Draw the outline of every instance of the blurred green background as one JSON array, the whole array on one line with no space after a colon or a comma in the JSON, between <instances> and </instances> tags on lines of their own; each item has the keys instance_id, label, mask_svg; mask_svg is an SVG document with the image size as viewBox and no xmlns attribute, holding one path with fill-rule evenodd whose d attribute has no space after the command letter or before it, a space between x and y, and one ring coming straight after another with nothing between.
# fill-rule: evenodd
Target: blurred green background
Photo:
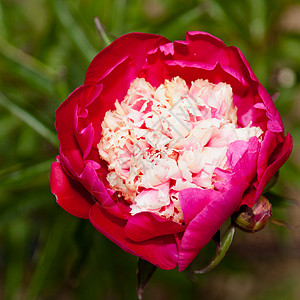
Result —
<instances>
[{"instance_id":1,"label":"blurred green background","mask_svg":"<svg viewBox=\"0 0 300 300\"><path fill-rule=\"evenodd\" d=\"M299 227L300 211L299 206L300 158L300 2L285 0L206 1L196 0L65 0L0 0L0 270L0 299L8 300L15 299L136 299L136 258L124 252L97 232L88 222L71 216L57 205L49 187L49 167L58 152L58 144L54 127L54 114L56 109L72 90L83 83L86 70L94 55L105 46L105 41L98 35L93 18L98 17L113 38L132 31L148 32L161 34L172 40L185 38L185 32L191 30L207 31L220 38L228 45L238 46L245 55L258 77L271 94L278 91L280 95L275 105L283 116L285 127L294 137L294 152L281 171L280 179L275 191L289 199L284 205L274 207L274 215L294 225ZM210 299L281 300L300 299L300 242L299 229L292 231L271 225L255 235L237 232L232 247L222 263L214 270L206 275L199 275L191 281L185 272L157 270L144 294L144 299ZM213 245L208 245L201 253L199 264L207 262L214 252Z\"/></svg>"}]
</instances>

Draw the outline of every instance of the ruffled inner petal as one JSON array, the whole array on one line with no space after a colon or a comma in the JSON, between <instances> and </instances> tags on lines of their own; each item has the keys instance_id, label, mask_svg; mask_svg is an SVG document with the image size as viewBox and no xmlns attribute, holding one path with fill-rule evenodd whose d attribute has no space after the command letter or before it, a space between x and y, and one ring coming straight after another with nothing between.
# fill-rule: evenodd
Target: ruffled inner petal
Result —
<instances>
[{"instance_id":1,"label":"ruffled inner petal","mask_svg":"<svg viewBox=\"0 0 300 300\"><path fill-rule=\"evenodd\" d=\"M187 188L214 189L222 178L220 170L230 172L238 159L242 159L238 154L247 146L247 142L253 137L258 137L261 141L262 130L258 127L253 127L250 122L246 127L238 128L237 123L237 111L233 101L233 92L230 85L222 82L214 84L206 80L199 79L191 82L191 88L178 76L156 88L142 78L137 78L131 85L123 102L116 101L114 111L107 111L102 124L102 137L98 145L100 157L108 163L108 171L107 180L111 188L117 191L131 206L131 216L143 212L151 212L169 220L183 224L184 220L177 192ZM235 151L226 151L238 144Z\"/></svg>"}]
</instances>

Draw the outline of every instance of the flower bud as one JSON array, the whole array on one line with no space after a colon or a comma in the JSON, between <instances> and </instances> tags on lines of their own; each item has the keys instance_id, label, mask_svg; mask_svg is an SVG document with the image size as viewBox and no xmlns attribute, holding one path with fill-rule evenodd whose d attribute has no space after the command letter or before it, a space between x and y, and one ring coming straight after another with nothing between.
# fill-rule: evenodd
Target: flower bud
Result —
<instances>
[{"instance_id":1,"label":"flower bud","mask_svg":"<svg viewBox=\"0 0 300 300\"><path fill-rule=\"evenodd\" d=\"M246 206L242 206L240 210L232 215L232 223L242 230L248 232L256 232L264 228L272 215L272 206L266 197L261 196L258 201L254 204L252 208Z\"/></svg>"}]
</instances>

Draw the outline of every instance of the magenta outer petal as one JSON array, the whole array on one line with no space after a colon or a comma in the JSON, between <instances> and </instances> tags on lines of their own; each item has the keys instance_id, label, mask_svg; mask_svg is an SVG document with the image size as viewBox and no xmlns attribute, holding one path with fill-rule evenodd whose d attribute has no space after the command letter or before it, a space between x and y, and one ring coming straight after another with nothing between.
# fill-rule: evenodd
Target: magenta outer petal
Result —
<instances>
[{"instance_id":1,"label":"magenta outer petal","mask_svg":"<svg viewBox=\"0 0 300 300\"><path fill-rule=\"evenodd\" d=\"M142 242L135 242L128 238L124 232L124 228L126 224L126 221L111 215L98 204L94 204L91 209L89 218L91 222L96 229L112 241L118 245L124 250L130 253L148 261L162 269L169 270L176 267L178 259L178 252L175 235L169 235L157 238L155 238Z\"/></svg>"},{"instance_id":2,"label":"magenta outer petal","mask_svg":"<svg viewBox=\"0 0 300 300\"><path fill-rule=\"evenodd\" d=\"M279 113L276 108L274 103L271 97L263 86L259 83L258 91L266 107L267 112L266 116L270 119L269 120L267 125L269 130L273 132L283 132L283 124Z\"/></svg>"},{"instance_id":3,"label":"magenta outer petal","mask_svg":"<svg viewBox=\"0 0 300 300\"><path fill-rule=\"evenodd\" d=\"M274 161L267 167L263 175L258 183L257 191L256 196L254 200L254 204L256 202L262 193L266 185L280 168L287 160L291 153L293 145L293 141L291 135L288 133L283 144L280 146L278 146L277 152L278 152L275 158L273 158Z\"/></svg>"},{"instance_id":4,"label":"magenta outer petal","mask_svg":"<svg viewBox=\"0 0 300 300\"><path fill-rule=\"evenodd\" d=\"M203 193L199 193L195 201L205 201L210 202L190 223L184 233L179 251L179 259L178 261L179 271L184 270L192 261L203 247L209 242L220 227L231 215L237 208L242 195L242 190L238 188L233 191L229 191L225 193L213 190L208 190Z\"/></svg>"},{"instance_id":5,"label":"magenta outer petal","mask_svg":"<svg viewBox=\"0 0 300 300\"><path fill-rule=\"evenodd\" d=\"M96 169L92 162L87 162L87 163L82 173L79 177L82 184L95 198L102 207L110 213L114 215L123 219L127 219L129 217L122 213L119 208L115 201L113 201L106 188L99 178L95 169Z\"/></svg>"},{"instance_id":6,"label":"magenta outer petal","mask_svg":"<svg viewBox=\"0 0 300 300\"><path fill-rule=\"evenodd\" d=\"M75 118L75 127L78 144L79 144L81 149L83 153L83 159L86 159L91 150L94 136L94 129L92 125L93 124L90 124L85 128L81 130L78 129L78 120L79 119Z\"/></svg>"},{"instance_id":7,"label":"magenta outer petal","mask_svg":"<svg viewBox=\"0 0 300 300\"><path fill-rule=\"evenodd\" d=\"M258 174L258 181L260 180L268 165L268 162L271 155L278 145L276 138L277 137L276 133L274 133L268 130L265 135L263 142L262 140L262 145L258 161L257 176ZM282 138L281 134L279 137Z\"/></svg>"},{"instance_id":8,"label":"magenta outer petal","mask_svg":"<svg viewBox=\"0 0 300 300\"><path fill-rule=\"evenodd\" d=\"M133 240L137 242L144 241L150 239L154 237L167 235L184 231L185 228L186 227L172 221L169 221L158 216L152 213L142 212L130 217L125 227L125 232L128 237Z\"/></svg>"},{"instance_id":9,"label":"magenta outer petal","mask_svg":"<svg viewBox=\"0 0 300 300\"><path fill-rule=\"evenodd\" d=\"M69 213L77 217L82 218L88 219L90 209L92 205L93 201L91 194L78 182L73 180L68 176L63 171L59 162L53 162L51 166L51 176L50 178L51 192L56 196L57 202L61 207Z\"/></svg>"},{"instance_id":10,"label":"magenta outer petal","mask_svg":"<svg viewBox=\"0 0 300 300\"><path fill-rule=\"evenodd\" d=\"M198 189L192 188L188 188L190 189L186 189L179 192L179 196L181 207L184 212L184 216L185 224L189 224L197 215L199 213L209 204L210 200L210 198L205 196L207 195L204 192L200 194Z\"/></svg>"},{"instance_id":11,"label":"magenta outer petal","mask_svg":"<svg viewBox=\"0 0 300 300\"><path fill-rule=\"evenodd\" d=\"M87 155L91 147L91 142L93 127L89 125L88 129L84 130L84 128L79 128L75 118L76 106L78 114L84 116L86 113L83 108L79 113L78 105L83 103L85 98L87 102L92 100L90 99L95 99L102 89L101 86L90 86L86 85L78 88L70 94L67 100L62 103L56 112L56 118L55 125L60 143L60 150L61 162L64 166L65 170L74 177L82 172L84 165L83 154ZM64 161L68 161L67 165Z\"/></svg>"},{"instance_id":12,"label":"magenta outer petal","mask_svg":"<svg viewBox=\"0 0 300 300\"><path fill-rule=\"evenodd\" d=\"M101 93L103 86L98 84L94 90L93 88L83 93L79 94L77 99L78 103L75 108L72 116L74 125L74 133L77 141L83 154L83 159L86 159L91 150L93 144L94 138L94 129L93 124L85 120L89 117L88 106L92 103L98 98Z\"/></svg>"},{"instance_id":13,"label":"magenta outer petal","mask_svg":"<svg viewBox=\"0 0 300 300\"><path fill-rule=\"evenodd\" d=\"M252 137L249 142L241 141L236 141L231 144L227 152L227 158L228 156L227 164L231 171L224 171L220 169L216 169L215 171L217 175L224 179L224 180L215 183L215 187L220 191L224 192L229 190L234 191L238 189L242 189L244 190L249 187L256 175L258 156L259 158L260 144L256 137Z\"/></svg>"},{"instance_id":14,"label":"magenta outer petal","mask_svg":"<svg viewBox=\"0 0 300 300\"><path fill-rule=\"evenodd\" d=\"M105 48L94 58L89 67L85 79L85 84L94 84L106 76L115 65L119 63L126 58L130 57L134 66L138 73L144 66L147 53L152 50L159 46L169 42L170 41L161 36L153 34L139 33L131 33L122 36L114 41L110 45Z\"/></svg>"}]
</instances>

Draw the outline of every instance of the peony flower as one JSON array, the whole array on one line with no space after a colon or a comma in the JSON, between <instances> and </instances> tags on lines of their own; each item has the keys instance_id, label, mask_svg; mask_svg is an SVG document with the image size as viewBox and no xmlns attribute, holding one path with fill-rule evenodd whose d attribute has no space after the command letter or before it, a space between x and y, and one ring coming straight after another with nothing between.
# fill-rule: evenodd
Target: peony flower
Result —
<instances>
[{"instance_id":1,"label":"peony flower","mask_svg":"<svg viewBox=\"0 0 300 300\"><path fill-rule=\"evenodd\" d=\"M178 265L179 271L184 270L201 250L212 238L226 220L243 205L251 208L260 198L266 185L291 154L292 138L288 133L285 137L282 121L269 95L254 74L240 50L234 47L226 47L222 41L205 32L189 32L185 41L171 42L156 34L132 33L120 37L98 54L88 68L84 85L76 89L57 110L55 124L60 142L59 155L51 168L51 189L61 207L74 216L89 219L95 228L123 249L163 269L173 269Z\"/></svg>"}]
</instances>

